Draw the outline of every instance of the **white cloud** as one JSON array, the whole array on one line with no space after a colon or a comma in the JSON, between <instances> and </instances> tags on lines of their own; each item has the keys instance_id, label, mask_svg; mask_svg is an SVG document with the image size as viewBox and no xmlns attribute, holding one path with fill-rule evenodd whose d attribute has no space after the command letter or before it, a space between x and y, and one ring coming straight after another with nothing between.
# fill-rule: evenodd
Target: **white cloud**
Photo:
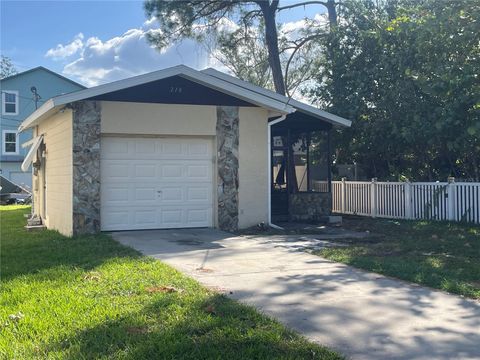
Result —
<instances>
[{"instance_id":1,"label":"white cloud","mask_svg":"<svg viewBox=\"0 0 480 360\"><path fill-rule=\"evenodd\" d=\"M209 55L201 45L192 40L185 40L178 44L171 46L159 51L152 47L147 41L147 33L157 31L154 20L147 20L141 28L128 30L122 35L105 40L95 37L91 37L85 40L81 34L77 35L69 44L64 45L60 44L46 52L46 56L58 61L65 62L63 74L76 79L88 86L92 86L181 64L200 69L209 66L211 63Z\"/></svg>"},{"instance_id":2,"label":"white cloud","mask_svg":"<svg viewBox=\"0 0 480 360\"><path fill-rule=\"evenodd\" d=\"M83 42L84 36L81 32L74 37L74 39L69 44L65 45L59 44L54 48L48 50L45 56L50 57L56 60L66 58L74 55L78 53L84 46Z\"/></svg>"},{"instance_id":3,"label":"white cloud","mask_svg":"<svg viewBox=\"0 0 480 360\"><path fill-rule=\"evenodd\" d=\"M147 34L158 32L158 23L152 18L144 22L140 28L131 29L119 36L104 40L94 36L86 39L82 33L77 34L70 43L57 45L46 52L45 56L52 59L63 63L63 74L83 83L88 86L93 86L137 75L181 64L195 68L202 69L208 66L212 66L222 71L229 70L222 64L200 44L192 40L187 39L159 51L150 45L147 40ZM283 24L281 32L289 38L295 37L305 25L305 20L301 20ZM233 30L238 26L233 22L225 18L218 26L223 30ZM320 22L324 19L317 15L314 19Z\"/></svg>"}]
</instances>

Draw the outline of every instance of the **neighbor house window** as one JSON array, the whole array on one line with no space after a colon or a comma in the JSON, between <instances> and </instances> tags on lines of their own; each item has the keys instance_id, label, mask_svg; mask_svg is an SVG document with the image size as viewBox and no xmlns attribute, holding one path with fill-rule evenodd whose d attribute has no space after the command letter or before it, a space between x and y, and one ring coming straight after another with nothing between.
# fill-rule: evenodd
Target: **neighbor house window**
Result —
<instances>
[{"instance_id":1,"label":"neighbor house window","mask_svg":"<svg viewBox=\"0 0 480 360\"><path fill-rule=\"evenodd\" d=\"M8 155L14 155L19 153L19 149L18 136L17 132L12 130L4 130L3 133L3 144L2 148L3 154Z\"/></svg>"},{"instance_id":2,"label":"neighbor house window","mask_svg":"<svg viewBox=\"0 0 480 360\"><path fill-rule=\"evenodd\" d=\"M14 91L2 90L2 114L5 115L18 115L19 109L19 98L18 91Z\"/></svg>"}]
</instances>

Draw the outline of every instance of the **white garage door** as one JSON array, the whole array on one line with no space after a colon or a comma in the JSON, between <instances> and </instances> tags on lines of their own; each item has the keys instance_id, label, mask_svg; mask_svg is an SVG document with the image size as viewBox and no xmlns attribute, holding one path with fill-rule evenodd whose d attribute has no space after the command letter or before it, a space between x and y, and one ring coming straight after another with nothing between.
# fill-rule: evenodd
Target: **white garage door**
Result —
<instances>
[{"instance_id":1,"label":"white garage door","mask_svg":"<svg viewBox=\"0 0 480 360\"><path fill-rule=\"evenodd\" d=\"M207 139L179 138L131 138L103 137L101 146L101 230L123 230L198 227L211 227L213 210L212 155L212 142Z\"/></svg>"}]
</instances>

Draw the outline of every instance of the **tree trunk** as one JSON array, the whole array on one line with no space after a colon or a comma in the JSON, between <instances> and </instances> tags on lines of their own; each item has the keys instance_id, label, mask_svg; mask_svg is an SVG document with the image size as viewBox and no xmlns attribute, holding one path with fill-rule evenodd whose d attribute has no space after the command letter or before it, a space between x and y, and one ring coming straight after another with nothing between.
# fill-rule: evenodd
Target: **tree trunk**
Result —
<instances>
[{"instance_id":1,"label":"tree trunk","mask_svg":"<svg viewBox=\"0 0 480 360\"><path fill-rule=\"evenodd\" d=\"M331 63L331 69L332 83L333 93L338 93L340 85L339 77L340 71L339 66L337 62L336 56L336 50L338 50L339 45L338 36L336 32L337 23L337 15L335 3L335 0L328 0L326 6L328 11L329 25L329 31L327 49L328 53ZM332 101L333 108L338 111L339 103L341 103L341 99L337 99L333 98Z\"/></svg>"},{"instance_id":2,"label":"tree trunk","mask_svg":"<svg viewBox=\"0 0 480 360\"><path fill-rule=\"evenodd\" d=\"M265 23L265 33L269 64L272 71L273 80L276 92L282 95L286 95L286 89L282 70L280 60L277 29L276 18L276 5L270 6L268 1L261 1L259 4L261 8Z\"/></svg>"}]
</instances>

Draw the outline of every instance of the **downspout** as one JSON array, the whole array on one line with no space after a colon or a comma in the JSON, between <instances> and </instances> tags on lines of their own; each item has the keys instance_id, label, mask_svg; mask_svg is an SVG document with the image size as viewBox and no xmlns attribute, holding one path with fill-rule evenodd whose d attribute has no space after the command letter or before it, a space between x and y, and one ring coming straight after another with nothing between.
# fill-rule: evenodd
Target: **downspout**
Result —
<instances>
[{"instance_id":1,"label":"downspout","mask_svg":"<svg viewBox=\"0 0 480 360\"><path fill-rule=\"evenodd\" d=\"M273 228L283 230L283 228L279 226L272 223L271 214L271 188L272 184L271 167L272 166L271 161L271 126L272 126L285 120L287 115L283 115L279 117L279 118L268 123L268 138L267 142L268 146L267 145L268 163L268 218L268 225Z\"/></svg>"}]
</instances>

